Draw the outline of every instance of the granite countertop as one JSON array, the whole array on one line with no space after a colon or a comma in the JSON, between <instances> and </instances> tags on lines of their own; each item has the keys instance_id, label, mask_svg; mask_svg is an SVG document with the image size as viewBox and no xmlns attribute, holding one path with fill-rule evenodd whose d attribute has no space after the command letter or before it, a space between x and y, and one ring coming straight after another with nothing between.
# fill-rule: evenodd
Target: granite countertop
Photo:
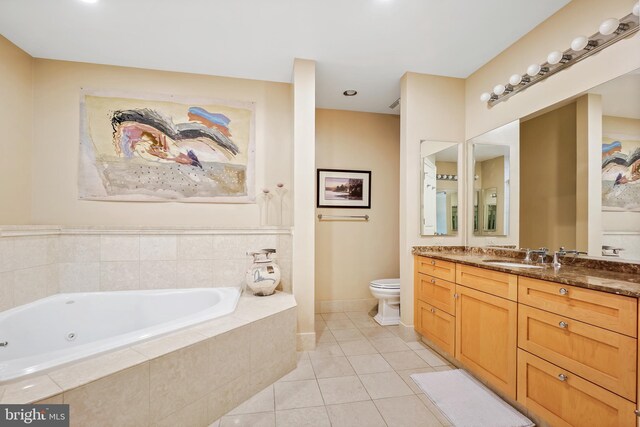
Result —
<instances>
[{"instance_id":1,"label":"granite countertop","mask_svg":"<svg viewBox=\"0 0 640 427\"><path fill-rule=\"evenodd\" d=\"M549 263L540 269L509 267L489 264L485 261L491 260L507 262L523 262L524 252L519 251L489 248L455 247L417 246L412 249L412 254L498 271L514 274L521 276L554 282L622 295L640 298L640 264L625 262L615 262L591 258L575 258L570 255L561 259L562 266L557 270ZM552 254L547 260L552 260Z\"/></svg>"}]
</instances>

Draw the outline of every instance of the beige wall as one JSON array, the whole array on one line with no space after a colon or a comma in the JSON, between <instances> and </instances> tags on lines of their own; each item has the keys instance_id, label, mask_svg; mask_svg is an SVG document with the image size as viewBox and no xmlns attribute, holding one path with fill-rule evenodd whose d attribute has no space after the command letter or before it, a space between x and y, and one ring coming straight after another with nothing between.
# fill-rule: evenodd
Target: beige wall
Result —
<instances>
[{"instance_id":1,"label":"beige wall","mask_svg":"<svg viewBox=\"0 0 640 427\"><path fill-rule=\"evenodd\" d=\"M520 166L520 246L530 248L546 247L554 250L562 246L573 250L576 246L576 102L521 123L520 138L520 150L522 160Z\"/></svg>"},{"instance_id":2,"label":"beige wall","mask_svg":"<svg viewBox=\"0 0 640 427\"><path fill-rule=\"evenodd\" d=\"M283 182L288 189L292 186L292 86L287 84L199 75L48 60L36 60L34 79L35 104L34 143L32 162L34 187L32 194L32 224L47 224L143 226L196 226L243 227L260 225L260 213L258 204L147 203L79 201L77 191L80 89L115 90L126 93L167 94L179 96L256 102L256 186L258 194L263 187L274 188L277 182ZM290 223L289 210L284 220ZM274 212L269 218L277 218Z\"/></svg>"},{"instance_id":3,"label":"beige wall","mask_svg":"<svg viewBox=\"0 0 640 427\"><path fill-rule=\"evenodd\" d=\"M316 221L316 301L371 298L369 282L374 279L399 277L398 234L399 173L400 119L394 115L318 109L316 113L316 168L370 170L372 174L372 209L318 209L317 213L354 215L365 214L370 216L369 222L355 221Z\"/></svg>"},{"instance_id":4,"label":"beige wall","mask_svg":"<svg viewBox=\"0 0 640 427\"><path fill-rule=\"evenodd\" d=\"M462 143L465 137L464 130L465 119L464 102L465 81L462 79L412 73L406 73L401 80L400 157L400 246L401 306L401 323L407 326L413 325L413 257L411 253L412 246L441 244L456 245L464 243L466 222L459 221L459 233L455 236L420 237L420 195L421 141L445 141ZM464 212L466 208L465 199L461 196L458 201L458 212ZM459 152L459 164L464 165L464 154L461 146ZM464 179L464 168L460 168L459 181Z\"/></svg>"},{"instance_id":5,"label":"beige wall","mask_svg":"<svg viewBox=\"0 0 640 427\"><path fill-rule=\"evenodd\" d=\"M0 101L0 126L2 133L0 140L0 195L0 224L30 224L31 166L31 151L33 111L33 58L0 35L0 93L2 97Z\"/></svg>"},{"instance_id":6,"label":"beige wall","mask_svg":"<svg viewBox=\"0 0 640 427\"><path fill-rule=\"evenodd\" d=\"M589 35L596 33L601 22L608 17L622 17L630 13L634 0L574 0L475 72L466 81L465 95L466 99L466 139L470 138L556 103L640 67L640 33L636 33L633 37L622 41L526 90L490 109L479 100L480 93L489 91L497 84L507 82L510 75L516 73L524 73L530 64L544 62L550 51L567 49L572 39L579 35Z\"/></svg>"}]
</instances>

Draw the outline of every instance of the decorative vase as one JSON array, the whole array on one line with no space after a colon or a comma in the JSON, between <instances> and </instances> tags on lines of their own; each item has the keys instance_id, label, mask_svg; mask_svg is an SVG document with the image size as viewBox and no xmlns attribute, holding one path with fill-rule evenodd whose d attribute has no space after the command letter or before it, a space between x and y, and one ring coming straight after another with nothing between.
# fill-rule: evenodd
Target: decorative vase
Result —
<instances>
[{"instance_id":1,"label":"decorative vase","mask_svg":"<svg viewBox=\"0 0 640 427\"><path fill-rule=\"evenodd\" d=\"M276 288L279 284L281 279L281 274L279 266L270 258L271 254L275 253L276 249L261 249L263 250L247 252L247 254L253 256L253 263L246 273L245 278L246 283L255 295L260 296L266 296L274 294Z\"/></svg>"}]
</instances>

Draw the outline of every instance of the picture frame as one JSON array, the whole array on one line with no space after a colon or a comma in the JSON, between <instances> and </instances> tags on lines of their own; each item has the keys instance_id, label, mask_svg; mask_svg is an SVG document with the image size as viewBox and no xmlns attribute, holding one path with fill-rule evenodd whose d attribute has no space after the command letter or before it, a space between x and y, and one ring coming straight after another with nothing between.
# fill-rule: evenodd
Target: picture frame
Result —
<instances>
[{"instance_id":1,"label":"picture frame","mask_svg":"<svg viewBox=\"0 0 640 427\"><path fill-rule=\"evenodd\" d=\"M317 169L317 208L338 208L371 209L371 171L334 169Z\"/></svg>"}]
</instances>

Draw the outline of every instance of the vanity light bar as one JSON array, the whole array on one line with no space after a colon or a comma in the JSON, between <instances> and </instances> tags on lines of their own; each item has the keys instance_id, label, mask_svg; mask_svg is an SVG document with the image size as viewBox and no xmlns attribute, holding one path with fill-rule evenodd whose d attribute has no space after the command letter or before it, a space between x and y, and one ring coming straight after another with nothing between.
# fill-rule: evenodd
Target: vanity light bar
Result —
<instances>
[{"instance_id":1,"label":"vanity light bar","mask_svg":"<svg viewBox=\"0 0 640 427\"><path fill-rule=\"evenodd\" d=\"M436 177L437 180L440 180L457 181L459 176L455 175L437 174Z\"/></svg>"},{"instance_id":2,"label":"vanity light bar","mask_svg":"<svg viewBox=\"0 0 640 427\"><path fill-rule=\"evenodd\" d=\"M571 44L572 47L563 52L555 51L550 53L545 64L532 64L523 75L515 74L510 77L508 85L496 85L491 93L485 92L480 96L480 100L487 103L491 107L508 99L518 93L577 63L617 42L634 34L639 30L639 18L636 14L637 4L631 13L620 20L613 18L605 20L600 27L600 31L588 38L583 36L576 37Z\"/></svg>"}]
</instances>

